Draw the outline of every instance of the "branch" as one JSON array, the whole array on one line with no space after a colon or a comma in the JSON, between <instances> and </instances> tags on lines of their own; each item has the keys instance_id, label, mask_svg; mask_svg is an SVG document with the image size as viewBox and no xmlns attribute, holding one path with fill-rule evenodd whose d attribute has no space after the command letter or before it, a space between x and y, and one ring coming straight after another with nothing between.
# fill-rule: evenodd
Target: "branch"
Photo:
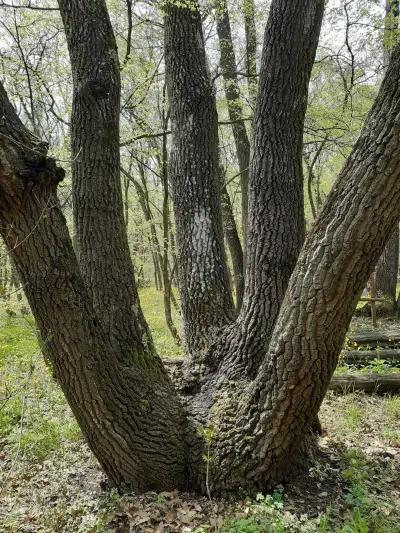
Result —
<instances>
[{"instance_id":1,"label":"branch","mask_svg":"<svg viewBox=\"0 0 400 533\"><path fill-rule=\"evenodd\" d=\"M10 8L15 9L27 9L39 11L59 11L59 9L55 7L45 7L34 5L31 4L30 0L29 3L25 5L18 5L10 4L3 2L0 3L0 7Z\"/></svg>"}]
</instances>

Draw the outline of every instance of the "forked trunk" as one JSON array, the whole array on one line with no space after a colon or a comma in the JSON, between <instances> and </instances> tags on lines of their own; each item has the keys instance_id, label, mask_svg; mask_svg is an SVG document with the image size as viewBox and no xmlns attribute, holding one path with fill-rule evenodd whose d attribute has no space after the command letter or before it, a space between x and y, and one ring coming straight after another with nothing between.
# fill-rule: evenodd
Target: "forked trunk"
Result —
<instances>
[{"instance_id":1,"label":"forked trunk","mask_svg":"<svg viewBox=\"0 0 400 533\"><path fill-rule=\"evenodd\" d=\"M288 4L281 0L275 0L272 4L266 30L260 77L260 86L254 121L254 150L249 181L249 219L248 223L246 281L243 303L239 317L235 322L227 322L223 331L208 331L202 352L191 352L190 372L197 362L209 366L223 359L227 361L226 368L230 375L240 375L243 371L253 378L266 351L292 271L295 265L304 237L303 177L302 172L302 133L307 101L308 84L316 51L324 6L323 0L295 0ZM186 262L187 250L193 248L192 233L179 224L179 218L190 211L182 202L182 197L196 205L200 200L207 211L215 211L219 195L207 196L203 191L210 191L208 168L203 161L203 171L197 175L196 190L190 183L189 161L197 160L188 152L195 146L196 158L205 157L210 161L209 152L203 151L198 132L207 138L216 134L215 122L197 122L184 119L184 109L197 109L201 116L207 116L197 103L207 101L209 114L216 115L214 98L209 97L211 89L206 70L202 66L200 79L208 82L193 84L199 76L199 67L205 60L192 64L193 57L204 57L204 43L196 35L201 35L201 25L197 4L193 1L193 7L173 7L165 19L166 35L166 71L170 102L179 118L181 126L173 130L173 141L181 155L171 172L171 178L176 181L175 175L193 191L190 196L182 184L174 200L177 223L177 233L181 246L182 261ZM183 320L185 325L202 316L203 311L198 301L192 299L191 315L183 306ZM183 28L191 28L192 41L189 41L189 32L185 32L185 43L191 42L189 56L178 52ZM190 287L192 273L181 278L181 293L193 293ZM195 94L189 90L183 91L182 77L178 78L176 72L185 73L187 79L196 90ZM210 232L206 220L199 220L199 229L205 236ZM187 137L187 131L197 132L197 138ZM186 115L197 117L195 113L186 111ZM216 172L211 178L216 182ZM186 129L189 121L192 129ZM210 261L210 253L205 256ZM220 321L215 325L225 325Z\"/></svg>"},{"instance_id":2,"label":"forked trunk","mask_svg":"<svg viewBox=\"0 0 400 533\"><path fill-rule=\"evenodd\" d=\"M299 458L299 450L306 452L306 439L309 428L320 407L338 360L348 326L362 290L400 215L400 47L395 52L375 103L368 116L359 140L332 189L323 209L307 239L291 279L273 335L271 343L255 380L249 387L243 387L242 382L224 382L224 361L220 367L217 399L210 412L209 423L215 427L213 474L217 488L249 486L260 488L273 485L292 475Z\"/></svg>"},{"instance_id":3,"label":"forked trunk","mask_svg":"<svg viewBox=\"0 0 400 533\"><path fill-rule=\"evenodd\" d=\"M55 192L62 173L46 155L46 148L25 129L0 88L0 232L13 258L41 334L43 349L52 363L55 375L90 445L111 481L119 486L129 485L136 490L197 489L204 486L204 467L200 444L190 422L215 429L209 445L209 480L213 494L240 490L263 490L291 476L307 453L308 432L327 390L353 312L361 292L400 215L400 48L396 49L377 98L356 145L333 188L307 239L290 280L279 315L273 299L280 299L301 241L298 179L301 156L301 129L304 116L307 86L323 7L323 0L274 0L268 25L255 127L255 154L250 201L252 208L248 247L251 269L246 290L247 301L238 320L230 326L232 306L224 257L220 216L215 104L205 65L199 10L167 5L166 30L168 75L174 134L174 196L181 261L180 268L185 329L196 356L212 334L215 349L207 352L213 364L207 368L193 396L187 398L187 417L159 358L150 350L119 342L117 350L106 323L98 318L91 296L82 279ZM285 214L291 217L293 234L272 227ZM280 123L282 139L271 135ZM227 325L218 336L218 326ZM288 208L288 198L296 204ZM240 353L234 341L240 340Z\"/></svg>"}]
</instances>

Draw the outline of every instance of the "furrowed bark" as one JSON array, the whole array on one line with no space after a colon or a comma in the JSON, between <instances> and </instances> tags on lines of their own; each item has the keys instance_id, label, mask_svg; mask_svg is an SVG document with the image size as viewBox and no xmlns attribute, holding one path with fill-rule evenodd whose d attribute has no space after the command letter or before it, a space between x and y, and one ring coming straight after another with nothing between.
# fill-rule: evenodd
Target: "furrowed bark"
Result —
<instances>
[{"instance_id":1,"label":"furrowed bark","mask_svg":"<svg viewBox=\"0 0 400 533\"><path fill-rule=\"evenodd\" d=\"M134 347L122 355L116 352L102 323L98 319L80 273L67 228L56 194L57 183L63 178L63 173L46 154L46 146L33 137L22 125L7 99L6 93L0 83L0 112L2 119L0 126L0 232L15 264L40 333L42 349L52 365L53 371L92 450L112 483L120 487L128 486L137 491L156 490L186 489L188 481L186 436L188 427L179 401L159 357L146 353L140 355Z\"/></svg>"},{"instance_id":2,"label":"furrowed bark","mask_svg":"<svg viewBox=\"0 0 400 533\"><path fill-rule=\"evenodd\" d=\"M367 119L359 140L335 184L307 240L292 276L274 332L269 351L253 384L241 394L240 382L231 385L232 390L225 393L225 399L235 397L235 403L225 404L223 394L213 408L214 415L210 421L215 427L217 437L213 451L213 475L215 487L253 486L258 489L270 486L293 475L299 450L305 442L308 429L320 406L335 368L348 326L362 290L400 215L400 47L395 52L375 103Z\"/></svg>"},{"instance_id":3,"label":"furrowed bark","mask_svg":"<svg viewBox=\"0 0 400 533\"><path fill-rule=\"evenodd\" d=\"M224 81L224 87L230 121L232 122L232 130L234 138L237 158L239 166L242 200L242 230L244 247L246 243L248 212L248 185L250 158L250 144L243 118L243 110L237 73L237 67L231 32L229 15L226 0L217 0L215 12L216 12L217 29L220 51L220 66Z\"/></svg>"},{"instance_id":4,"label":"furrowed bark","mask_svg":"<svg viewBox=\"0 0 400 533\"><path fill-rule=\"evenodd\" d=\"M104 0L93 2L86 0L59 0L59 6L66 34L71 63L73 82L73 98L71 122L71 132L74 220L76 231L80 267L84 281L92 297L95 310L109 335L117 351L128 354L132 345L140 353L154 351L151 336L140 307L124 222L120 172L119 138L120 78L117 49L113 32Z\"/></svg>"},{"instance_id":5,"label":"furrowed bark","mask_svg":"<svg viewBox=\"0 0 400 533\"><path fill-rule=\"evenodd\" d=\"M165 6L165 54L167 87L171 112L172 142L169 169L173 198L179 256L179 280L185 340L187 353L194 358L206 347L213 332L231 321L234 311L234 307L230 288L224 248L220 199L221 184L219 174L217 117L214 91L207 68L200 14L197 3L191 1L182 6L168 2Z\"/></svg>"},{"instance_id":6,"label":"furrowed bark","mask_svg":"<svg viewBox=\"0 0 400 533\"><path fill-rule=\"evenodd\" d=\"M302 141L304 120L307 102L308 86L319 36L324 4L323 0L296 0L289 3L278 0L272 3L265 34L258 95L254 121L254 143L249 186L249 214L247 256L247 278L241 317L245 324L247 337L253 336L267 346L292 272L303 242L305 225L303 200ZM255 355L250 364L257 365L259 361ZM252 355L253 348L247 346L246 350Z\"/></svg>"}]
</instances>

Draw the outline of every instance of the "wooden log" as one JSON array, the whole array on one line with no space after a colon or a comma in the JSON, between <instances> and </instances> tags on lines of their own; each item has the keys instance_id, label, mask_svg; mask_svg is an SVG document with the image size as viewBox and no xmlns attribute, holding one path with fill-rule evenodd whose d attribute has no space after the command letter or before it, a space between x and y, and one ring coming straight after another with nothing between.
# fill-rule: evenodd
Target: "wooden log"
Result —
<instances>
[{"instance_id":1,"label":"wooden log","mask_svg":"<svg viewBox=\"0 0 400 533\"><path fill-rule=\"evenodd\" d=\"M340 393L348 393L356 390L360 390L369 393L376 393L380 394L385 393L400 393L400 373L396 373L392 374L347 374L334 376L331 381L330 385L330 389Z\"/></svg>"},{"instance_id":2,"label":"wooden log","mask_svg":"<svg viewBox=\"0 0 400 533\"><path fill-rule=\"evenodd\" d=\"M348 333L348 339L350 343L359 344L364 344L372 346L383 345L388 345L392 346L396 345L400 346L400 330L392 330L390 331L370 331L354 333Z\"/></svg>"},{"instance_id":3,"label":"wooden log","mask_svg":"<svg viewBox=\"0 0 400 533\"><path fill-rule=\"evenodd\" d=\"M381 349L379 348L375 350L358 350L352 351L344 350L341 355L341 362L344 362L346 364L352 364L367 363L374 360L378 359L382 359L386 361L393 362L400 362L400 349Z\"/></svg>"}]
</instances>

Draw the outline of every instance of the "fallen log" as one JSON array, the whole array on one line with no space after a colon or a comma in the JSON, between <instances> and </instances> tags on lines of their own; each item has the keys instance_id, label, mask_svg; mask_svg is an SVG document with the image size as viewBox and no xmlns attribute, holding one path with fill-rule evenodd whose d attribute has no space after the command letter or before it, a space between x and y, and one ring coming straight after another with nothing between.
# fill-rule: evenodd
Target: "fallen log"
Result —
<instances>
[{"instance_id":1,"label":"fallen log","mask_svg":"<svg viewBox=\"0 0 400 533\"><path fill-rule=\"evenodd\" d=\"M353 350L355 351L344 350L341 355L341 361L347 364L354 364L367 363L373 361L377 359L381 359L387 361L396 363L400 362L400 349L379 349L373 350Z\"/></svg>"},{"instance_id":2,"label":"fallen log","mask_svg":"<svg viewBox=\"0 0 400 533\"><path fill-rule=\"evenodd\" d=\"M354 333L349 333L347 337L349 342L353 344L374 346L385 345L396 346L400 346L400 330L393 330L391 331L369 331Z\"/></svg>"},{"instance_id":3,"label":"fallen log","mask_svg":"<svg viewBox=\"0 0 400 533\"><path fill-rule=\"evenodd\" d=\"M368 393L400 393L400 371L399 373L389 374L352 374L334 375L331 381L329 389L339 393L348 393L358 389ZM183 358L163 358L163 362L172 380L177 388L182 391L185 389L182 372L183 368Z\"/></svg>"},{"instance_id":4,"label":"fallen log","mask_svg":"<svg viewBox=\"0 0 400 533\"><path fill-rule=\"evenodd\" d=\"M346 374L333 376L330 385L330 389L340 393L347 393L356 390L361 390L368 393L376 393L380 394L387 393L400 393L400 373L395 373L393 374Z\"/></svg>"}]
</instances>

